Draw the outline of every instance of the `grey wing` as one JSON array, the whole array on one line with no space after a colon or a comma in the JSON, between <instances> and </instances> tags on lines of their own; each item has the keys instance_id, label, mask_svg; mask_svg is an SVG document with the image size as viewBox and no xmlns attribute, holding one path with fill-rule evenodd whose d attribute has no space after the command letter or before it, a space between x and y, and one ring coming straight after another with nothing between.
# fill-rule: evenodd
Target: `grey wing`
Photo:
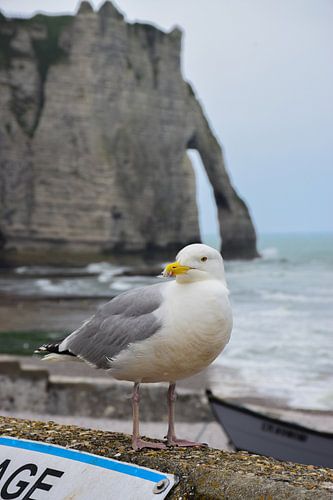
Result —
<instances>
[{"instance_id":1,"label":"grey wing","mask_svg":"<svg viewBox=\"0 0 333 500\"><path fill-rule=\"evenodd\" d=\"M164 284L157 284L141 288L137 288L121 294L100 308L94 316L87 321L78 329L68 336L59 346L59 351L67 350L96 367L106 369L111 368L110 360L118 354L130 344L143 340L155 334L162 326L160 321L154 313L160 307L162 300L161 288Z\"/></svg>"}]
</instances>

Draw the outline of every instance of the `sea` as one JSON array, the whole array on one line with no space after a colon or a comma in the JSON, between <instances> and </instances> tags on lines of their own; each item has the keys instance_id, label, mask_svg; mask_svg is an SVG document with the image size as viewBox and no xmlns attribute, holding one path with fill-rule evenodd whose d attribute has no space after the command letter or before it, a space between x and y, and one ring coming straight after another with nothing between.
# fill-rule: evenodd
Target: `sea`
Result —
<instances>
[{"instance_id":1,"label":"sea","mask_svg":"<svg viewBox=\"0 0 333 500\"><path fill-rule=\"evenodd\" d=\"M291 408L304 409L333 410L333 234L276 234L260 236L259 247L262 258L249 262L232 261L226 264L226 270L234 316L234 327L231 342L218 361L226 366L237 368L238 377L243 379L244 388L251 389L261 396L282 401Z\"/></svg>"},{"instance_id":2,"label":"sea","mask_svg":"<svg viewBox=\"0 0 333 500\"><path fill-rule=\"evenodd\" d=\"M225 265L234 318L234 327L230 343L215 363L226 374L225 381L221 375L221 393L225 384L225 395L247 396L251 394L266 399L280 401L283 405L295 409L333 411L333 233L318 233L314 234L260 234L258 243L261 258L250 261L227 261ZM130 276L118 275L131 267L113 265L107 262L91 263L84 268L82 277L78 276L78 269L65 269L63 277L52 279L52 268L22 267L16 269L14 275L31 274L34 278L26 279L0 278L0 291L15 292L21 295L36 293L46 297L54 295L111 296L132 288L156 282L157 277L134 275ZM218 240L213 236L206 236L203 241L217 248Z\"/></svg>"}]
</instances>

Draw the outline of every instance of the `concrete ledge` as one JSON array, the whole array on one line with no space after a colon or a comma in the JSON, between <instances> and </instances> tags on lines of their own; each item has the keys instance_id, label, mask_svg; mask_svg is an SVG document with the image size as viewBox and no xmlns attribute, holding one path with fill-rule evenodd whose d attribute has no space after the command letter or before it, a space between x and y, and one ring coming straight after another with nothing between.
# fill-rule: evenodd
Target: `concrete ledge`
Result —
<instances>
[{"instance_id":1,"label":"concrete ledge","mask_svg":"<svg viewBox=\"0 0 333 500\"><path fill-rule=\"evenodd\" d=\"M2 408L10 412L31 411L42 414L63 415L76 415L99 418L130 419L132 415L131 405L132 383L117 382L111 379L61 376L50 375L47 370L43 370L35 367L24 367L19 362L8 357L0 359L0 399ZM195 392L181 389L177 391L178 395L176 410L177 422L209 422L214 420L203 391ZM162 384L143 384L141 391L140 417L142 421L157 422L165 420L167 415L166 398L167 386Z\"/></svg>"},{"instance_id":2,"label":"concrete ledge","mask_svg":"<svg viewBox=\"0 0 333 500\"><path fill-rule=\"evenodd\" d=\"M328 500L333 498L333 470L311 466L280 462L272 459L242 452L234 453L224 452L210 448L195 449L173 448L165 451L145 450L137 453L130 449L130 436L109 432L95 431L72 426L57 425L53 422L42 422L0 417L0 434L15 437L52 443L161 470L179 475L180 482L170 495L171 499L226 499L299 500L303 499Z\"/></svg>"}]
</instances>

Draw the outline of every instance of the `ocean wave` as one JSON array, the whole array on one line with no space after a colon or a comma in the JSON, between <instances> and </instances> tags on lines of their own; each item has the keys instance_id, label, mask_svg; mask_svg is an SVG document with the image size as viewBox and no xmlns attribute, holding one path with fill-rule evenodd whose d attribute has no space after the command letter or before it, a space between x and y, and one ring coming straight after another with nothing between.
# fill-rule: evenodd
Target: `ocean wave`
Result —
<instances>
[{"instance_id":1,"label":"ocean wave","mask_svg":"<svg viewBox=\"0 0 333 500\"><path fill-rule=\"evenodd\" d=\"M85 268L86 271L94 274L111 273L116 273L123 269L122 267L113 265L108 262L99 262L95 263L92 263L88 264Z\"/></svg>"},{"instance_id":2,"label":"ocean wave","mask_svg":"<svg viewBox=\"0 0 333 500\"><path fill-rule=\"evenodd\" d=\"M143 276L131 276L127 277L120 277L112 282L110 285L110 289L120 292L128 290L132 288L135 288L153 284L158 281L157 277Z\"/></svg>"},{"instance_id":3,"label":"ocean wave","mask_svg":"<svg viewBox=\"0 0 333 500\"><path fill-rule=\"evenodd\" d=\"M64 295L69 296L73 295L88 296L94 295L97 297L105 294L104 290L99 288L95 283L92 283L88 280L70 279L58 280L54 281L49 279L44 278L40 279L34 280L34 285L38 292L42 292L45 296L56 295Z\"/></svg>"},{"instance_id":4,"label":"ocean wave","mask_svg":"<svg viewBox=\"0 0 333 500\"><path fill-rule=\"evenodd\" d=\"M323 303L328 304L333 303L333 296L328 295L324 296L320 294L321 295L313 295L310 290L308 295L301 294L295 293L291 293L279 291L262 290L258 292L263 300L283 302L313 303Z\"/></svg>"},{"instance_id":5,"label":"ocean wave","mask_svg":"<svg viewBox=\"0 0 333 500\"><path fill-rule=\"evenodd\" d=\"M23 266L15 268L15 273L19 274L23 274L26 273L29 268L28 266Z\"/></svg>"},{"instance_id":6,"label":"ocean wave","mask_svg":"<svg viewBox=\"0 0 333 500\"><path fill-rule=\"evenodd\" d=\"M122 266L117 266L112 264L108 262L99 262L97 263L91 263L85 267L86 271L93 274L97 274L97 280L99 283L108 285L112 282L115 276L127 269L126 267ZM123 290L120 287L119 290Z\"/></svg>"},{"instance_id":7,"label":"ocean wave","mask_svg":"<svg viewBox=\"0 0 333 500\"><path fill-rule=\"evenodd\" d=\"M268 400L273 399L277 401L284 401L285 405L292 409L305 409L333 411L333 382L331 373L323 374L319 380L316 373L310 373L304 367L304 371L299 370L299 366L281 362L272 358L273 362L265 364L257 358L253 359L238 358L237 360L224 355L216 360L216 364L226 369L233 369L236 365L239 369L233 374L232 378L224 379L221 383L224 392L232 394L235 397L253 397L254 394Z\"/></svg>"},{"instance_id":8,"label":"ocean wave","mask_svg":"<svg viewBox=\"0 0 333 500\"><path fill-rule=\"evenodd\" d=\"M279 258L279 252L278 248L274 247L268 247L261 249L260 252L263 259L270 260L275 260Z\"/></svg>"},{"instance_id":9,"label":"ocean wave","mask_svg":"<svg viewBox=\"0 0 333 500\"><path fill-rule=\"evenodd\" d=\"M63 292L63 285L60 286L62 287L56 286L48 279L37 279L39 280L35 280L35 282L36 286L42 290L44 292L49 292L53 293L55 292L59 292L59 287Z\"/></svg>"},{"instance_id":10,"label":"ocean wave","mask_svg":"<svg viewBox=\"0 0 333 500\"><path fill-rule=\"evenodd\" d=\"M133 286L129 284L119 280L112 283L111 288L116 291L119 292L123 292L128 290L131 288L133 288Z\"/></svg>"}]
</instances>

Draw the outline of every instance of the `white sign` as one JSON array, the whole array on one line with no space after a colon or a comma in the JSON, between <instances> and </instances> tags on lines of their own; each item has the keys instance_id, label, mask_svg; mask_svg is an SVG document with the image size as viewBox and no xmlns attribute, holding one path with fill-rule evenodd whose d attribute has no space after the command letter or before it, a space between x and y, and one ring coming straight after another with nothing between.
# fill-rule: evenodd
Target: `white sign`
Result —
<instances>
[{"instance_id":1,"label":"white sign","mask_svg":"<svg viewBox=\"0 0 333 500\"><path fill-rule=\"evenodd\" d=\"M8 437L0 437L0 499L31 500L92 500L163 499L176 482L175 476L150 469L111 459L54 445Z\"/></svg>"}]
</instances>

